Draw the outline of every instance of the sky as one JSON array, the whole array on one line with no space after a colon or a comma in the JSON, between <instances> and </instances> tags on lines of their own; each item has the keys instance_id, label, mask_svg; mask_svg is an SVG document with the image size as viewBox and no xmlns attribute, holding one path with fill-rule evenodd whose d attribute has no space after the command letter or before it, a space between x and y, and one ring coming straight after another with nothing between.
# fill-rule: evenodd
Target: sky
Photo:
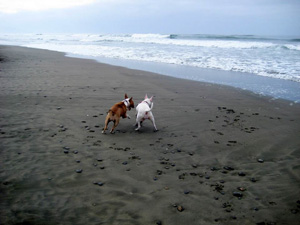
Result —
<instances>
[{"instance_id":1,"label":"sky","mask_svg":"<svg viewBox=\"0 0 300 225\"><path fill-rule=\"evenodd\" d=\"M0 33L114 33L118 34L125 33L150 33L173 34L221 34L225 35L234 34L246 35L250 34L257 35L277 35L300 36L300 0L0 0Z\"/></svg>"}]
</instances>

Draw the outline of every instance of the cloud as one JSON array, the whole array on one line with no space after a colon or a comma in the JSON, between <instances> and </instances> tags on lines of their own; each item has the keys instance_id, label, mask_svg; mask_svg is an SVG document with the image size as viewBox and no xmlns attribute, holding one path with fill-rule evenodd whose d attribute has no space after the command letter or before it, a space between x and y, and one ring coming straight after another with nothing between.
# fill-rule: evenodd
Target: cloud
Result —
<instances>
[{"instance_id":1,"label":"cloud","mask_svg":"<svg viewBox=\"0 0 300 225\"><path fill-rule=\"evenodd\" d=\"M97 1L98 0L0 0L0 12L9 14L16 13L23 11L39 11L53 9L58 9L67 8L85 5L93 3Z\"/></svg>"},{"instance_id":2,"label":"cloud","mask_svg":"<svg viewBox=\"0 0 300 225\"><path fill-rule=\"evenodd\" d=\"M182 0L0 0L0 21L3 21L0 27L0 33L15 32L53 32L66 32L107 33L202 33L225 34L270 34L299 35L300 19L300 0Z\"/></svg>"}]
</instances>

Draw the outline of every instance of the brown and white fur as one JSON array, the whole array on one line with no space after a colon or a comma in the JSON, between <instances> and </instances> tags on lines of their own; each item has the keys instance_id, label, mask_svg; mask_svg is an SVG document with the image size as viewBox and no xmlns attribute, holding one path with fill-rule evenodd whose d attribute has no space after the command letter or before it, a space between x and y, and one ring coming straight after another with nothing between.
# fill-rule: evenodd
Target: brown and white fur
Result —
<instances>
[{"instance_id":1,"label":"brown and white fur","mask_svg":"<svg viewBox=\"0 0 300 225\"><path fill-rule=\"evenodd\" d=\"M137 105L136 110L137 113L136 118L136 122L135 126L139 126L134 130L138 130L141 128L141 124L144 120L148 119L151 120L152 123L154 127L154 131L157 131L157 127L156 126L154 117L151 111L153 107L153 96L150 98L149 99L146 93L145 99L142 102Z\"/></svg>"},{"instance_id":2,"label":"brown and white fur","mask_svg":"<svg viewBox=\"0 0 300 225\"><path fill-rule=\"evenodd\" d=\"M127 109L130 110L132 109L130 108L134 108L134 103L131 96L131 98L128 98L127 94L125 94L125 99L122 101L118 103L117 103L110 108L107 114L105 121L105 126L103 129L102 133L105 133L106 130L109 122L113 120L114 124L110 132L111 133L113 133L115 128L116 128L119 123L121 117L130 119L130 117L131 116L127 115Z\"/></svg>"}]
</instances>

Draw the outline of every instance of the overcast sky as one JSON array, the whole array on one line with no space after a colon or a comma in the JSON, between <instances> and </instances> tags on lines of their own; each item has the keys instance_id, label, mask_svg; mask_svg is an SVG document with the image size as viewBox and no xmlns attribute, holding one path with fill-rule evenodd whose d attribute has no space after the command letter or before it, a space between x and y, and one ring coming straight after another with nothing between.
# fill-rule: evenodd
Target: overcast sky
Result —
<instances>
[{"instance_id":1,"label":"overcast sky","mask_svg":"<svg viewBox=\"0 0 300 225\"><path fill-rule=\"evenodd\" d=\"M137 33L157 33L168 34L172 33L207 34L247 34L270 35L300 35L300 0L0 0L0 33L22 32L31 33Z\"/></svg>"}]
</instances>

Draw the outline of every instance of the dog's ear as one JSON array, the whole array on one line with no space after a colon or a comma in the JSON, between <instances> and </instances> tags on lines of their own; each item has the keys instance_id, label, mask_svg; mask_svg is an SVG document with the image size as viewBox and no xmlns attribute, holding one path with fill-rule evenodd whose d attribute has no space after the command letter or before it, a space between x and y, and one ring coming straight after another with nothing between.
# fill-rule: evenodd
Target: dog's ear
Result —
<instances>
[{"instance_id":1,"label":"dog's ear","mask_svg":"<svg viewBox=\"0 0 300 225\"><path fill-rule=\"evenodd\" d=\"M125 99L129 98L128 97L126 92L125 95Z\"/></svg>"},{"instance_id":2,"label":"dog's ear","mask_svg":"<svg viewBox=\"0 0 300 225\"><path fill-rule=\"evenodd\" d=\"M132 97L128 100L132 100L134 98Z\"/></svg>"},{"instance_id":3,"label":"dog's ear","mask_svg":"<svg viewBox=\"0 0 300 225\"><path fill-rule=\"evenodd\" d=\"M153 99L154 96L151 96L150 100L152 103Z\"/></svg>"},{"instance_id":4,"label":"dog's ear","mask_svg":"<svg viewBox=\"0 0 300 225\"><path fill-rule=\"evenodd\" d=\"M145 99L148 99L147 93L145 96Z\"/></svg>"}]
</instances>

